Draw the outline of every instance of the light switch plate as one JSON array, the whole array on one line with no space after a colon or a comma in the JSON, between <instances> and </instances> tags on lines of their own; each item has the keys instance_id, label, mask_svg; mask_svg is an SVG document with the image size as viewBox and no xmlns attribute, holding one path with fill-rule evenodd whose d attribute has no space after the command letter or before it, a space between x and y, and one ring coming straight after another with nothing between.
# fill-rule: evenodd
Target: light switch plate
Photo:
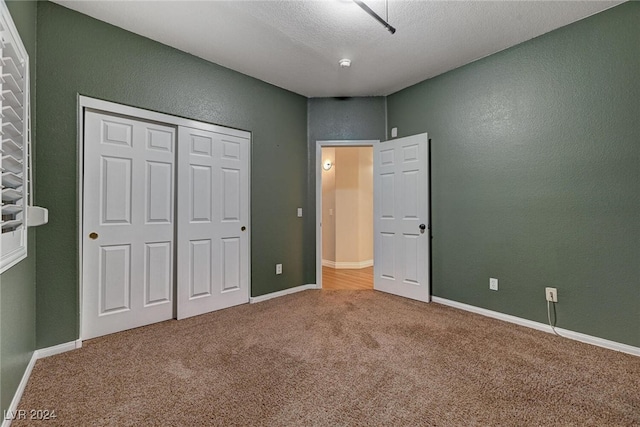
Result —
<instances>
[{"instance_id":1,"label":"light switch plate","mask_svg":"<svg viewBox=\"0 0 640 427\"><path fill-rule=\"evenodd\" d=\"M297 215L298 217L302 217L303 216L302 212L302 208L297 208Z\"/></svg>"},{"instance_id":2,"label":"light switch plate","mask_svg":"<svg viewBox=\"0 0 640 427\"><path fill-rule=\"evenodd\" d=\"M393 138L397 137L398 133L398 129L399 128L395 127L391 129L391 137Z\"/></svg>"}]
</instances>

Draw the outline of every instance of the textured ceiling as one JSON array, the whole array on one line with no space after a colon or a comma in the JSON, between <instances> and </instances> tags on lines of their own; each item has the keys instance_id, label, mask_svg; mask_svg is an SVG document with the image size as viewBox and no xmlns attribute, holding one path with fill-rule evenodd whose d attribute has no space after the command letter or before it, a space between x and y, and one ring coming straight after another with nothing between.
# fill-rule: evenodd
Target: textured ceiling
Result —
<instances>
[{"instance_id":1,"label":"textured ceiling","mask_svg":"<svg viewBox=\"0 0 640 427\"><path fill-rule=\"evenodd\" d=\"M414 1L388 0L388 20L398 31L393 35L350 0L282 1L80 1L57 0L56 3L219 64L308 97L387 95L406 87L604 10L622 2L578 1ZM382 17L386 18L385 1L365 0L368 5ZM337 62L342 58L350 58L353 65L348 69L341 69Z\"/></svg>"}]
</instances>

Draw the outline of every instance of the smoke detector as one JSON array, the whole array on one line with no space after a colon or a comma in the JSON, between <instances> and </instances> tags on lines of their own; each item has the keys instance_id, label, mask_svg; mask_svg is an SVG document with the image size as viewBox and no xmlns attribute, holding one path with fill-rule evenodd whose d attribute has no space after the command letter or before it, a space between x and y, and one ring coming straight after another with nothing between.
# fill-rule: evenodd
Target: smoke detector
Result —
<instances>
[{"instance_id":1,"label":"smoke detector","mask_svg":"<svg viewBox=\"0 0 640 427\"><path fill-rule=\"evenodd\" d=\"M339 60L339 64L341 68L349 68L351 65L351 60L346 58Z\"/></svg>"}]
</instances>

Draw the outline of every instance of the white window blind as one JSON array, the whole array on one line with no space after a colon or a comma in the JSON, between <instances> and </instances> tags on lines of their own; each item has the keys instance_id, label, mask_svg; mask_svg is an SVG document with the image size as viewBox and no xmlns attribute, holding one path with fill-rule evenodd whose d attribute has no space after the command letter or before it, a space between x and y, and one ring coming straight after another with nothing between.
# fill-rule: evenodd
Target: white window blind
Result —
<instances>
[{"instance_id":1,"label":"white window blind","mask_svg":"<svg viewBox=\"0 0 640 427\"><path fill-rule=\"evenodd\" d=\"M29 65L28 56L6 6L3 0L0 7L0 76L1 92L0 96L1 112L0 116L1 126L1 161L0 166L2 173L1 237L0 246L1 257L0 262L0 273L26 257L27 229L27 210L29 193L30 135L29 76Z\"/></svg>"}]
</instances>

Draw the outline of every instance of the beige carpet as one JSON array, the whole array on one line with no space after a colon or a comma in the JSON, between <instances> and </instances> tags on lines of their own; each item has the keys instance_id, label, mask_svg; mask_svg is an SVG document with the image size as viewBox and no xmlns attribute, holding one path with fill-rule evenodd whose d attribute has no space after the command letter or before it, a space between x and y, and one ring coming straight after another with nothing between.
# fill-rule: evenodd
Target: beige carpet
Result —
<instances>
[{"instance_id":1,"label":"beige carpet","mask_svg":"<svg viewBox=\"0 0 640 427\"><path fill-rule=\"evenodd\" d=\"M90 426L185 426L208 425L321 426L413 426L424 425L443 426L496 425L623 426L640 425L640 358L604 349L435 304L425 304L372 291L307 291L252 305L246 305L180 321L171 321L84 342L82 349L37 361L19 408L56 410L57 419L41 425ZM16 421L14 427L29 424Z\"/></svg>"}]
</instances>

